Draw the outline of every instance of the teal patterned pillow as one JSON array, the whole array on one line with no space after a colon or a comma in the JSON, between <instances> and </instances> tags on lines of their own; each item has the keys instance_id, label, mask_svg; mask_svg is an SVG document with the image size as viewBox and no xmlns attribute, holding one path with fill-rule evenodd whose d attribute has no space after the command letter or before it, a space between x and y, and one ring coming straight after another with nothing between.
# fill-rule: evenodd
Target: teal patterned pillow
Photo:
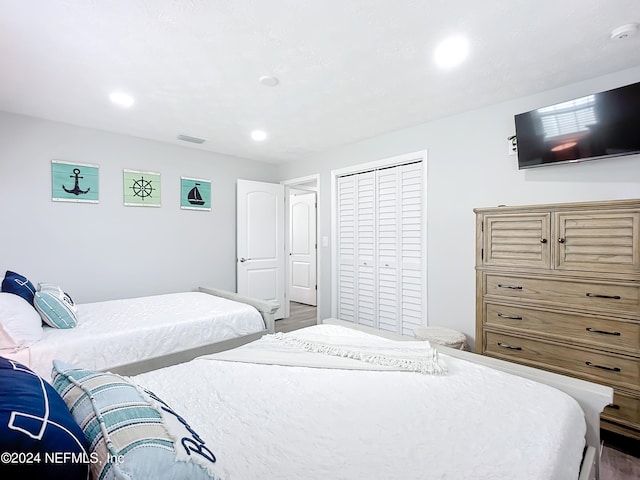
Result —
<instances>
[{"instance_id":1,"label":"teal patterned pillow","mask_svg":"<svg viewBox=\"0 0 640 480\"><path fill-rule=\"evenodd\" d=\"M63 329L72 328L77 325L76 307L69 298L61 289L57 291L37 291L34 296L34 305L44 322L51 327Z\"/></svg>"},{"instance_id":2,"label":"teal patterned pillow","mask_svg":"<svg viewBox=\"0 0 640 480\"><path fill-rule=\"evenodd\" d=\"M209 480L218 478L214 472L216 457L202 438L173 409L151 392L144 390L125 378L115 374L85 370L54 360L53 365L53 385L64 400L74 419L83 430L91 452L98 460L92 464L92 475L95 480L128 478L132 480L155 479L178 479Z\"/></svg>"}]
</instances>

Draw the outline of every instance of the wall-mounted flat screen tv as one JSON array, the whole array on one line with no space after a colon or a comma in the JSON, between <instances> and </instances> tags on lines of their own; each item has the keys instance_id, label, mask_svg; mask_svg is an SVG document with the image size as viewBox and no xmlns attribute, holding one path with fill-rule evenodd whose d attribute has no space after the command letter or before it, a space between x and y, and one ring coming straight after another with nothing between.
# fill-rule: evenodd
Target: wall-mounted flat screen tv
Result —
<instances>
[{"instance_id":1,"label":"wall-mounted flat screen tv","mask_svg":"<svg viewBox=\"0 0 640 480\"><path fill-rule=\"evenodd\" d=\"M622 87L585 96L557 104L544 107L515 116L518 163L520 169L563 163L609 158L640 153L640 82Z\"/></svg>"}]
</instances>

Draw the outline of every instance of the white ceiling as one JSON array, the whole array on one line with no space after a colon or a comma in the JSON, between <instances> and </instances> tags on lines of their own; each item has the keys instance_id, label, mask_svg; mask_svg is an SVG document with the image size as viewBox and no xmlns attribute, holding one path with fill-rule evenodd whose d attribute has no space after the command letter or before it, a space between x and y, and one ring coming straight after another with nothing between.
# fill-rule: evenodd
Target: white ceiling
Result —
<instances>
[{"instance_id":1,"label":"white ceiling","mask_svg":"<svg viewBox=\"0 0 640 480\"><path fill-rule=\"evenodd\" d=\"M640 0L51 0L0 0L0 110L17 113L274 163L294 161L320 151L453 114L640 65L640 35L615 43L608 38L612 29L626 23L640 23ZM455 69L441 72L433 63L433 51L438 41L451 34L466 34L471 48L467 62ZM135 96L135 105L127 110L112 105L107 95L118 88ZM264 75L274 75L281 81L277 87L263 87L257 80ZM204 138L207 143L195 145L175 139L179 133ZM257 127L267 131L270 138L259 144L248 136Z\"/></svg>"}]
</instances>

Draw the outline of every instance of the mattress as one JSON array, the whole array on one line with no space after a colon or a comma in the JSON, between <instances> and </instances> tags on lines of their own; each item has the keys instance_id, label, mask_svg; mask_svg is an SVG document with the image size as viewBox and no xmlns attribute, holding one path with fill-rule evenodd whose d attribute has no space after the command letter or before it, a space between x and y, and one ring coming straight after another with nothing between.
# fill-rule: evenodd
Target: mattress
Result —
<instances>
[{"instance_id":1,"label":"mattress","mask_svg":"<svg viewBox=\"0 0 640 480\"><path fill-rule=\"evenodd\" d=\"M377 365L364 369L354 366L361 361L329 354L323 367L322 354L275 342L272 334L262 339L228 352L202 357L186 363L138 375L132 379L164 400L193 427L216 457L219 476L230 479L369 479L494 479L562 480L578 478L586 428L583 412L573 398L549 386L440 354L439 361L446 366L446 374L432 375ZM396 342L333 325L319 325L289 333L301 341L328 343L332 337L387 350L391 347L419 351L426 342ZM292 349L292 359L287 357L286 349Z\"/></svg>"},{"instance_id":2,"label":"mattress","mask_svg":"<svg viewBox=\"0 0 640 480\"><path fill-rule=\"evenodd\" d=\"M10 356L27 365L45 379L51 379L52 359L58 359L96 370L105 370L116 367L262 331L265 325L260 313L252 306L199 292L184 292L83 304L78 304L78 325L71 329L57 329L45 326L43 338L27 348Z\"/></svg>"}]
</instances>

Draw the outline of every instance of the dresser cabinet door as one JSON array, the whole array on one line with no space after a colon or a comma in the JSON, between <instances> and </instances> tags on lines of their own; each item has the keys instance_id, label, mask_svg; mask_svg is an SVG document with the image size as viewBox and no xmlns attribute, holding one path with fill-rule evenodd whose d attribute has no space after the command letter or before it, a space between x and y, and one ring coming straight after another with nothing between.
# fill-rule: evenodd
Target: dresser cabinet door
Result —
<instances>
[{"instance_id":1,"label":"dresser cabinet door","mask_svg":"<svg viewBox=\"0 0 640 480\"><path fill-rule=\"evenodd\" d=\"M483 245L484 243L483 264L489 266L531 267L549 269L551 265L550 260L550 212L540 212L542 213L485 215L483 228L484 232Z\"/></svg>"},{"instance_id":2,"label":"dresser cabinet door","mask_svg":"<svg viewBox=\"0 0 640 480\"><path fill-rule=\"evenodd\" d=\"M640 210L636 209L625 210L603 211L559 212L554 215L556 237L553 242L556 247L554 267L560 270L597 271L604 271L618 273L640 271Z\"/></svg>"}]
</instances>

